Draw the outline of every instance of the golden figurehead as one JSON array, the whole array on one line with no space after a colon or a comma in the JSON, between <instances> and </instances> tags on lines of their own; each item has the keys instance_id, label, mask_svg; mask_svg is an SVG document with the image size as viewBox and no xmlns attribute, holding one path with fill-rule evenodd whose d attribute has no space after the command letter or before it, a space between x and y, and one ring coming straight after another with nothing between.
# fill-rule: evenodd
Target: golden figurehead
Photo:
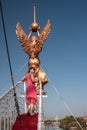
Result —
<instances>
[{"instance_id":1,"label":"golden figurehead","mask_svg":"<svg viewBox=\"0 0 87 130\"><path fill-rule=\"evenodd\" d=\"M50 32L50 21L48 20L46 24L41 33L40 32L40 27L38 23L36 21L36 10L34 5L34 22L31 24L29 30L30 28L30 33L28 35L24 32L20 23L17 23L16 28L16 33L17 37L21 44L24 50L29 56L28 67L31 68L29 67L34 67L36 72L36 74L38 78L42 83L44 85L47 81L46 75L44 71L41 70L40 64L39 53L41 52L44 41L47 39ZM33 33L34 32L35 35L32 35Z\"/></svg>"}]
</instances>

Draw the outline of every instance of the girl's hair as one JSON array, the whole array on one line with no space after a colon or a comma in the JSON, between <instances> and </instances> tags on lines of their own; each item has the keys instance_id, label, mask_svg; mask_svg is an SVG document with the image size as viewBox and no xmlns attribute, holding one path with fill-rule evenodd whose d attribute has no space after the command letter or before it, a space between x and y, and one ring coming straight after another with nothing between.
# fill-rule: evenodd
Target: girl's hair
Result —
<instances>
[{"instance_id":1,"label":"girl's hair","mask_svg":"<svg viewBox=\"0 0 87 130\"><path fill-rule=\"evenodd\" d=\"M33 69L34 69L35 72L35 68L34 67L30 67L28 71L28 74L32 68Z\"/></svg>"}]
</instances>

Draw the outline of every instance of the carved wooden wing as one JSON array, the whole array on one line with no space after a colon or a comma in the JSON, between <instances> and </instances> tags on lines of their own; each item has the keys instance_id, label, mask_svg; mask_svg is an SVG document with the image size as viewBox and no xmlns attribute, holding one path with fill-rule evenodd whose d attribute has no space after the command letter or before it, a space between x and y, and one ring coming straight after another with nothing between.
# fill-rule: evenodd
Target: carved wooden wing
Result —
<instances>
[{"instance_id":1,"label":"carved wooden wing","mask_svg":"<svg viewBox=\"0 0 87 130\"><path fill-rule=\"evenodd\" d=\"M50 32L50 21L48 20L44 28L41 33L40 33L38 37L37 42L43 44L43 42L47 39Z\"/></svg>"},{"instance_id":2,"label":"carved wooden wing","mask_svg":"<svg viewBox=\"0 0 87 130\"><path fill-rule=\"evenodd\" d=\"M30 45L30 40L26 34L23 30L20 23L17 23L16 28L16 34L19 41L20 41L23 48L26 53L29 54L28 49L29 51Z\"/></svg>"}]
</instances>

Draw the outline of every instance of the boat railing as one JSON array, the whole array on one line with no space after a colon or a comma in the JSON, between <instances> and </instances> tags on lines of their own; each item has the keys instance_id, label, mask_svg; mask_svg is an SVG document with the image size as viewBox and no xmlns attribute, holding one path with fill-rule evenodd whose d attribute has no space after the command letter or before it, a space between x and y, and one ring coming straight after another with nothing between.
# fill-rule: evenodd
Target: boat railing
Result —
<instances>
[{"instance_id":1,"label":"boat railing","mask_svg":"<svg viewBox=\"0 0 87 130\"><path fill-rule=\"evenodd\" d=\"M24 97L25 93L24 88L25 84L24 86L25 83L23 83L19 81L20 82L17 82L14 86L14 87L11 87L8 91L4 93L4 95L0 97L0 130L12 130L12 127L16 119L17 115L17 110L15 104L14 89L15 88L15 90L17 98L19 108L20 112L20 114L25 113L26 111L25 96Z\"/></svg>"}]
</instances>

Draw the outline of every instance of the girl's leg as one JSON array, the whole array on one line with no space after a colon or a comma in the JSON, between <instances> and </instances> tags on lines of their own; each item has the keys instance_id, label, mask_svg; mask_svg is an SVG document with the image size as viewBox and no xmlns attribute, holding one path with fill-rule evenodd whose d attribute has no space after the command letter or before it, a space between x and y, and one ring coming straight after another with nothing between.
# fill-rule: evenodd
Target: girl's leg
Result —
<instances>
[{"instance_id":1,"label":"girl's leg","mask_svg":"<svg viewBox=\"0 0 87 130\"><path fill-rule=\"evenodd\" d=\"M28 106L27 114L30 115L30 103Z\"/></svg>"},{"instance_id":2,"label":"girl's leg","mask_svg":"<svg viewBox=\"0 0 87 130\"><path fill-rule=\"evenodd\" d=\"M28 111L30 111L30 103L28 106Z\"/></svg>"},{"instance_id":3,"label":"girl's leg","mask_svg":"<svg viewBox=\"0 0 87 130\"><path fill-rule=\"evenodd\" d=\"M34 111L33 113L34 109L34 104L32 102L30 105L30 115L34 115Z\"/></svg>"}]
</instances>

